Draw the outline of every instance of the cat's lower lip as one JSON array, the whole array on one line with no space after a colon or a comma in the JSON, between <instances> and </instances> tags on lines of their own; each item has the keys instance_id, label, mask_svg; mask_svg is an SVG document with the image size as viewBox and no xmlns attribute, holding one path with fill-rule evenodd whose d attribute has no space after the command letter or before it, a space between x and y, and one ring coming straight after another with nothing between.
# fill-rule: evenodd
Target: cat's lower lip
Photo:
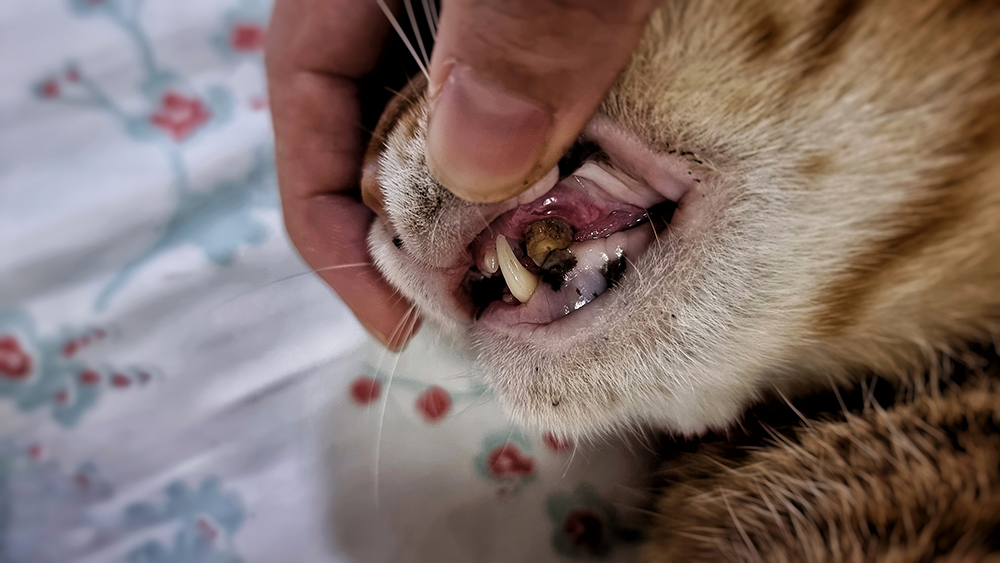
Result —
<instances>
[{"instance_id":1,"label":"cat's lower lip","mask_svg":"<svg viewBox=\"0 0 1000 563\"><path fill-rule=\"evenodd\" d=\"M558 285L542 282L528 301L524 303L495 300L479 312L478 319L481 324L496 326L541 325L548 324L588 307L606 292L613 289L623 278L629 268L630 256L641 256L657 237L652 225L648 222L627 230L620 231L602 239L595 239L575 244L571 248L582 264L568 272Z\"/></svg>"}]
</instances>

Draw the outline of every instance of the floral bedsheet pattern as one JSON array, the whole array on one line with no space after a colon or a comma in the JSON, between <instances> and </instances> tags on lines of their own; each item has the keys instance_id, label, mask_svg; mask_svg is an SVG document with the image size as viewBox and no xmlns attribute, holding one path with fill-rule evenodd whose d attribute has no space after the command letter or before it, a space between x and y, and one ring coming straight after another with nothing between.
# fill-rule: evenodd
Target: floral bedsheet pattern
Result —
<instances>
[{"instance_id":1,"label":"floral bedsheet pattern","mask_svg":"<svg viewBox=\"0 0 1000 563\"><path fill-rule=\"evenodd\" d=\"M474 361L427 329L402 355L392 355L368 341L345 307L302 264L285 238L280 220L261 52L270 5L266 0L41 0L9 3L0 11L0 562L222 563L227 562L632 560L635 550L643 446L623 443L576 444L510 423L482 381Z\"/></svg>"}]
</instances>

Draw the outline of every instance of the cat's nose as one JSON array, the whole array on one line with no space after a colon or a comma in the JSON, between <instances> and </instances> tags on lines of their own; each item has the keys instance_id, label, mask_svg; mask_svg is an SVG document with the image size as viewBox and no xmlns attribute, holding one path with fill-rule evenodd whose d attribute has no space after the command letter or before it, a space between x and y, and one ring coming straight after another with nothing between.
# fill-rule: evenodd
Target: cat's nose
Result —
<instances>
[{"instance_id":1,"label":"cat's nose","mask_svg":"<svg viewBox=\"0 0 1000 563\"><path fill-rule=\"evenodd\" d=\"M384 209L384 199L381 186L378 180L379 170L379 164L377 159L373 159L363 166L360 182L362 201L378 215L382 220L389 221Z\"/></svg>"}]
</instances>

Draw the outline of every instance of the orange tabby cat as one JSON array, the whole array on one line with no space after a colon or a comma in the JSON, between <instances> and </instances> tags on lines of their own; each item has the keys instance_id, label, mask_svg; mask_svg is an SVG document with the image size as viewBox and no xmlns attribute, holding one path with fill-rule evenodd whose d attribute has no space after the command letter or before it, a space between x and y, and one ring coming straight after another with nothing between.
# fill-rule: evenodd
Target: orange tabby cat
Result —
<instances>
[{"instance_id":1,"label":"orange tabby cat","mask_svg":"<svg viewBox=\"0 0 1000 563\"><path fill-rule=\"evenodd\" d=\"M632 61L566 158L521 197L493 205L462 202L433 180L423 158L428 111L422 79L415 81L387 107L366 158L366 188L386 217L370 230L371 252L382 271L437 327L477 348L493 389L518 420L577 435L649 425L679 436L703 436L670 455L647 550L648 561L726 560L978 560L1000 546L1000 391L993 377L997 355L987 343L1000 324L1000 4L987 1L927 0L669 0L654 15ZM538 240L533 233L545 225L567 234Z\"/></svg>"}]
</instances>

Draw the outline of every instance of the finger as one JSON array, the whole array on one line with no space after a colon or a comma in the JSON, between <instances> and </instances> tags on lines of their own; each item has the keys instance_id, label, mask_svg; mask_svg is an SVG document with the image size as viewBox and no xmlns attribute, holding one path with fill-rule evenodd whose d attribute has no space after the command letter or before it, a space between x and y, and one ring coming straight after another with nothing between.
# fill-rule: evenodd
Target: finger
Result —
<instances>
[{"instance_id":1,"label":"finger","mask_svg":"<svg viewBox=\"0 0 1000 563\"><path fill-rule=\"evenodd\" d=\"M411 306L382 279L368 255L366 235L373 215L357 198L362 151L360 108L355 80L373 69L387 31L386 19L374 2L358 2L351 0L279 0L275 5L267 46L267 66L276 148L276 163L287 231L302 256L340 296L367 329L388 347L400 348L413 331L396 330Z\"/></svg>"},{"instance_id":2,"label":"finger","mask_svg":"<svg viewBox=\"0 0 1000 563\"><path fill-rule=\"evenodd\" d=\"M444 6L430 68L432 110L427 143L427 160L435 177L458 196L474 201L498 201L518 194L551 169L590 119L637 45L655 0L449 0Z\"/></svg>"}]
</instances>

